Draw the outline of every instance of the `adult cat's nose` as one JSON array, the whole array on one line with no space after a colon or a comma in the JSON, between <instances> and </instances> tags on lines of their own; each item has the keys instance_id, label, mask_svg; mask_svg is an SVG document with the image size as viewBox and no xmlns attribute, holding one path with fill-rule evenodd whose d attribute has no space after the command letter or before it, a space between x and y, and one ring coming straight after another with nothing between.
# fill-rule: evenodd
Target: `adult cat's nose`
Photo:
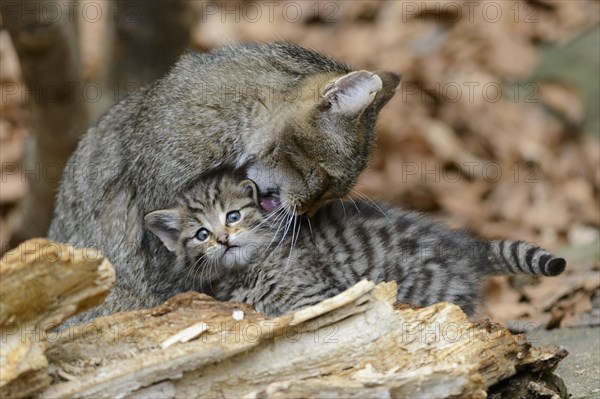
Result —
<instances>
[{"instance_id":1,"label":"adult cat's nose","mask_svg":"<svg viewBox=\"0 0 600 399\"><path fill-rule=\"evenodd\" d=\"M217 242L223 245L224 245L228 246L229 242L228 243L229 236L227 233L221 232L223 233L219 233L217 237Z\"/></svg>"}]
</instances>

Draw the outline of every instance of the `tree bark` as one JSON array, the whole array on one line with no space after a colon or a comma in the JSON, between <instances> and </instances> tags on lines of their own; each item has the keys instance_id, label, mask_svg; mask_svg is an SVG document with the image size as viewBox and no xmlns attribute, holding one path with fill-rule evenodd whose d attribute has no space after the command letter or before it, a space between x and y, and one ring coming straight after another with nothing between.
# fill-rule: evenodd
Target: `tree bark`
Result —
<instances>
[{"instance_id":1,"label":"tree bark","mask_svg":"<svg viewBox=\"0 0 600 399\"><path fill-rule=\"evenodd\" d=\"M21 2L4 2L2 9L2 24L9 31L21 66L23 78L27 88L32 136L27 143L23 168L28 185L28 189L20 205L17 229L11 241L17 243L31 237L45 236L51 220L55 196L63 169L81 134L91 121L86 103L86 92L81 85L82 77L75 22L76 14L72 3L49 0L25 0Z\"/></svg>"},{"instance_id":2,"label":"tree bark","mask_svg":"<svg viewBox=\"0 0 600 399\"><path fill-rule=\"evenodd\" d=\"M110 78L113 91L116 95L115 101L119 100L134 90L165 75L177 60L189 46L191 28L194 22L194 17L188 1L180 0L147 1L143 0L123 0L116 2L116 17L114 18L116 30L112 69Z\"/></svg>"}]
</instances>

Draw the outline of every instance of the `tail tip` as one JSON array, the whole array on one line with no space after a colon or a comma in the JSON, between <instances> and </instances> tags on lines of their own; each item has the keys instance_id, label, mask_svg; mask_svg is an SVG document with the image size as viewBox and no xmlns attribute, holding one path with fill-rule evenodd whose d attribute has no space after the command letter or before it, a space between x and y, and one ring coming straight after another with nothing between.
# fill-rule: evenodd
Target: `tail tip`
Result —
<instances>
[{"instance_id":1,"label":"tail tip","mask_svg":"<svg viewBox=\"0 0 600 399\"><path fill-rule=\"evenodd\" d=\"M546 268L547 274L549 276L556 276L560 274L565 270L566 266L566 260L562 258L554 258L549 261Z\"/></svg>"}]
</instances>

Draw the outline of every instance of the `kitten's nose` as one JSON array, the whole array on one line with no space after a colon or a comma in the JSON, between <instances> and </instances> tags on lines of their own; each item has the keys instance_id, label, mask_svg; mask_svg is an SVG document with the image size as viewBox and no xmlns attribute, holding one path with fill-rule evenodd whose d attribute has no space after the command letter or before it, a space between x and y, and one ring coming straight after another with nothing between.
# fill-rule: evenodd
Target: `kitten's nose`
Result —
<instances>
[{"instance_id":1,"label":"kitten's nose","mask_svg":"<svg viewBox=\"0 0 600 399\"><path fill-rule=\"evenodd\" d=\"M221 233L219 233L217 237L217 242L223 245L228 245L229 234L223 232Z\"/></svg>"}]
</instances>

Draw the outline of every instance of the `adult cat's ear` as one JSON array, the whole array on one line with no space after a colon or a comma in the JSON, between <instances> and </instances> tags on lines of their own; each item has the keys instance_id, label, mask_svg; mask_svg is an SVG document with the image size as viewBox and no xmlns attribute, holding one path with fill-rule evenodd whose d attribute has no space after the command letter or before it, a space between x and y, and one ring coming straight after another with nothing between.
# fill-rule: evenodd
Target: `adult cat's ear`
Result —
<instances>
[{"instance_id":1,"label":"adult cat's ear","mask_svg":"<svg viewBox=\"0 0 600 399\"><path fill-rule=\"evenodd\" d=\"M173 209L171 210L159 210L148 213L144 218L146 227L160 239L169 251L176 252L178 237L180 233L178 219L179 212Z\"/></svg>"},{"instance_id":2,"label":"adult cat's ear","mask_svg":"<svg viewBox=\"0 0 600 399\"><path fill-rule=\"evenodd\" d=\"M400 82L400 76L390 72L371 72L363 70L353 72L337 78L331 81L324 86L321 94L323 98L321 104L320 108L325 111L339 114L350 117L361 114L368 107L374 103L378 110L393 96Z\"/></svg>"},{"instance_id":3,"label":"adult cat's ear","mask_svg":"<svg viewBox=\"0 0 600 399\"><path fill-rule=\"evenodd\" d=\"M401 80L401 76L395 73L387 71L376 71L375 74L381 78L382 82L382 88L377 94L373 102L378 112L395 94L398 89L400 85Z\"/></svg>"},{"instance_id":4,"label":"adult cat's ear","mask_svg":"<svg viewBox=\"0 0 600 399\"><path fill-rule=\"evenodd\" d=\"M240 186L246 195L254 200L256 204L260 203L258 191L258 188L255 182L249 179L246 179L241 182L240 181Z\"/></svg>"}]
</instances>

